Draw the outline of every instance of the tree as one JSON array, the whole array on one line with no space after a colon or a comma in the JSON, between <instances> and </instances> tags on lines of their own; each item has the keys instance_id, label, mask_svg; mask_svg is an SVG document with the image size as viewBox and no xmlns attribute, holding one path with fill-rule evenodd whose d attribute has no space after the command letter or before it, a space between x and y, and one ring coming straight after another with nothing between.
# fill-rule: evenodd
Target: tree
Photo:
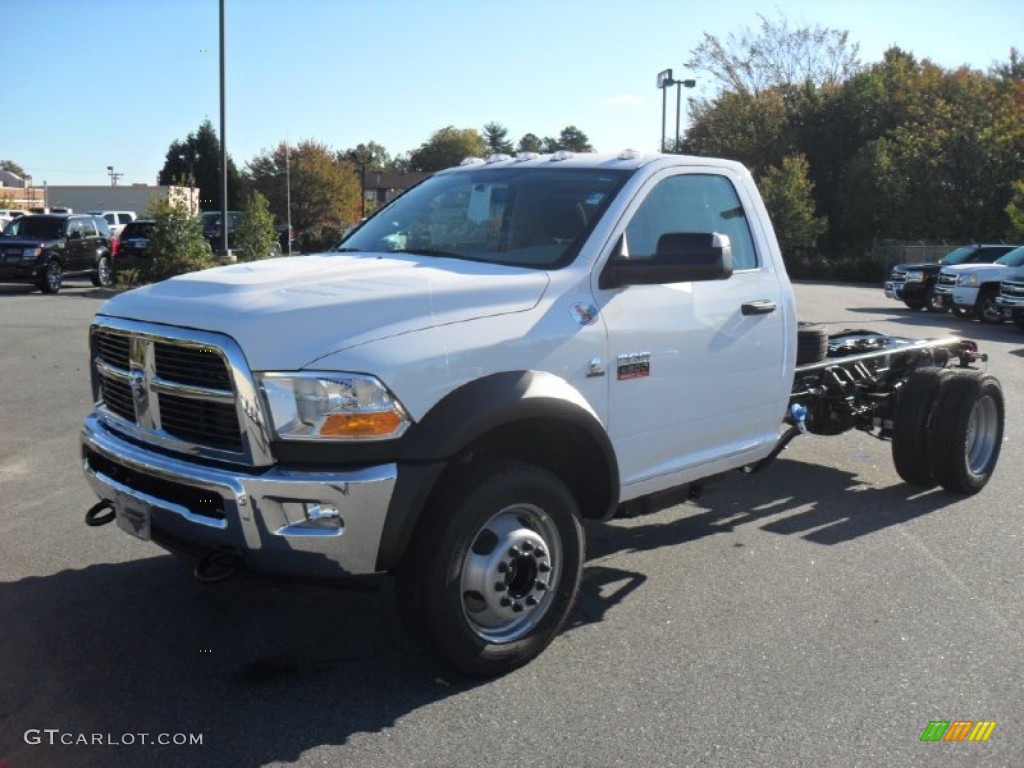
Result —
<instances>
[{"instance_id":1,"label":"tree","mask_svg":"<svg viewBox=\"0 0 1024 768\"><path fill-rule=\"evenodd\" d=\"M177 275L207 268L215 265L210 245L204 237L201 225L182 202L171 204L165 199L153 197L147 210L148 215L155 220L147 248L147 257L143 262L140 279L144 282L158 281Z\"/></svg>"},{"instance_id":2,"label":"tree","mask_svg":"<svg viewBox=\"0 0 1024 768\"><path fill-rule=\"evenodd\" d=\"M184 141L173 140L167 152L164 166L158 174L158 184L169 185L195 186L199 188L200 209L206 211L221 210L221 198L222 180L220 159L221 145L211 122L207 119L199 127L197 131L188 135ZM228 209L235 209L239 207L241 180L238 170L229 154L228 159Z\"/></svg>"},{"instance_id":3,"label":"tree","mask_svg":"<svg viewBox=\"0 0 1024 768\"><path fill-rule=\"evenodd\" d=\"M759 13L760 27L756 33L747 28L738 35L731 33L724 43L715 36L704 32L700 45L690 51L692 57L684 63L687 68L708 73L726 90L741 94L757 94L768 88L783 85L800 85L808 81L818 86L838 86L859 69L858 45L849 43L848 32L819 26L791 30L785 16L773 21Z\"/></svg>"},{"instance_id":4,"label":"tree","mask_svg":"<svg viewBox=\"0 0 1024 768\"><path fill-rule=\"evenodd\" d=\"M246 172L251 187L267 198L271 212L281 223L287 220L287 199L288 191L286 170L290 173L291 219L294 229L302 235L304 249L321 247L338 237L347 226L360 218L360 181L358 165L321 143L309 139L287 147L282 141L273 151L264 151L247 163Z\"/></svg>"},{"instance_id":5,"label":"tree","mask_svg":"<svg viewBox=\"0 0 1024 768\"><path fill-rule=\"evenodd\" d=\"M355 158L369 170L377 170L399 172L408 171L408 158L402 155L391 156L384 146L374 141L360 143L356 147L338 151L337 158L341 162Z\"/></svg>"},{"instance_id":6,"label":"tree","mask_svg":"<svg viewBox=\"0 0 1024 768\"><path fill-rule=\"evenodd\" d=\"M246 208L239 222L235 238L235 244L242 260L251 261L280 254L280 247L277 240L273 217L270 211L267 199L259 191L253 191Z\"/></svg>"},{"instance_id":7,"label":"tree","mask_svg":"<svg viewBox=\"0 0 1024 768\"><path fill-rule=\"evenodd\" d=\"M1006 235L1009 242L1018 243L1024 242L1024 178L1012 183L1013 193L1005 209L1010 225Z\"/></svg>"},{"instance_id":8,"label":"tree","mask_svg":"<svg viewBox=\"0 0 1024 768\"><path fill-rule=\"evenodd\" d=\"M0 170L7 171L15 174L23 179L27 179L28 175L24 168L14 161L10 159L0 160Z\"/></svg>"},{"instance_id":9,"label":"tree","mask_svg":"<svg viewBox=\"0 0 1024 768\"><path fill-rule=\"evenodd\" d=\"M512 143L507 139L508 129L499 123L493 122L489 122L483 126L483 137L490 152L497 154L512 154L514 150Z\"/></svg>"},{"instance_id":10,"label":"tree","mask_svg":"<svg viewBox=\"0 0 1024 768\"><path fill-rule=\"evenodd\" d=\"M538 153L542 151L543 147L541 139L533 133L527 133L522 136L516 148L517 153L534 152Z\"/></svg>"},{"instance_id":11,"label":"tree","mask_svg":"<svg viewBox=\"0 0 1024 768\"><path fill-rule=\"evenodd\" d=\"M569 125L562 130L557 140L546 139L547 144L546 151L552 152L562 150L583 153L593 152L594 150L590 144L587 135L573 125Z\"/></svg>"},{"instance_id":12,"label":"tree","mask_svg":"<svg viewBox=\"0 0 1024 768\"><path fill-rule=\"evenodd\" d=\"M467 157L484 157L487 153L487 145L483 137L474 129L458 129L450 125L435 132L433 136L410 154L410 166L413 171L431 172L458 165Z\"/></svg>"},{"instance_id":13,"label":"tree","mask_svg":"<svg viewBox=\"0 0 1024 768\"><path fill-rule=\"evenodd\" d=\"M758 183L783 254L790 255L800 248L813 248L827 227L826 219L814 216L813 186L808 177L809 166L803 155L791 155L783 159L780 167L769 167Z\"/></svg>"}]
</instances>

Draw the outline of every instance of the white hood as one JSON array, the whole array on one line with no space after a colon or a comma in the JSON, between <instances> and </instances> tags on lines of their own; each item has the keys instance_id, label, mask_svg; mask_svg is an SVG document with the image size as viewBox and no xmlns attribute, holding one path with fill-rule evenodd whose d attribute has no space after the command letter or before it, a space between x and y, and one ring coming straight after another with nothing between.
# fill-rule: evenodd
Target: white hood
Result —
<instances>
[{"instance_id":1,"label":"white hood","mask_svg":"<svg viewBox=\"0 0 1024 768\"><path fill-rule=\"evenodd\" d=\"M434 326L528 310L537 305L549 282L545 271L406 254L323 254L238 264L185 275L116 296L101 306L100 314L128 319L219 332L232 337L240 344L252 370L297 370L325 355L365 343Z\"/></svg>"}]
</instances>

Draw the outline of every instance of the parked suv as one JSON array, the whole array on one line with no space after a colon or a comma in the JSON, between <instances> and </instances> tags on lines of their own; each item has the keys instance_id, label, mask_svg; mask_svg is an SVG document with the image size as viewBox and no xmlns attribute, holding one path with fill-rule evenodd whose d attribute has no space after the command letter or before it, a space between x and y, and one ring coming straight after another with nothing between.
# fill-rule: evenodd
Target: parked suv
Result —
<instances>
[{"instance_id":1,"label":"parked suv","mask_svg":"<svg viewBox=\"0 0 1024 768\"><path fill-rule=\"evenodd\" d=\"M113 284L112 258L112 238L106 221L102 217L86 214L41 214L23 216L9 223L0 236L0 282L24 282L36 284L45 293L55 294L60 290L65 276L89 276L94 286L107 287Z\"/></svg>"},{"instance_id":2,"label":"parked suv","mask_svg":"<svg viewBox=\"0 0 1024 768\"><path fill-rule=\"evenodd\" d=\"M137 218L137 214L133 211L89 211L88 213L102 217L107 223L112 235L119 238L125 226Z\"/></svg>"},{"instance_id":3,"label":"parked suv","mask_svg":"<svg viewBox=\"0 0 1024 768\"><path fill-rule=\"evenodd\" d=\"M913 310L925 309L929 311L944 312L950 308L948 303L934 293L940 269L946 266L971 263L991 263L1001 256L1014 249L1016 245L979 245L973 244L960 247L954 250L937 263L909 263L897 265L892 269L890 280L885 283L884 290L887 297L903 301L907 307Z\"/></svg>"},{"instance_id":4,"label":"parked suv","mask_svg":"<svg viewBox=\"0 0 1024 768\"><path fill-rule=\"evenodd\" d=\"M141 257L145 257L155 220L151 219L137 219L125 225L119 238L119 245L114 257L115 263L119 266L126 265L131 262L135 262Z\"/></svg>"}]
</instances>

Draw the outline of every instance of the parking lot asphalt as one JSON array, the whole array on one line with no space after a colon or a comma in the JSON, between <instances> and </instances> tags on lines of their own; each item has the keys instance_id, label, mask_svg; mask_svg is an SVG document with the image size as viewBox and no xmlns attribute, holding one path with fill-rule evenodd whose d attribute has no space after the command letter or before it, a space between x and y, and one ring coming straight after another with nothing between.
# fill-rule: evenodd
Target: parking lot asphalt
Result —
<instances>
[{"instance_id":1,"label":"parking lot asphalt","mask_svg":"<svg viewBox=\"0 0 1024 768\"><path fill-rule=\"evenodd\" d=\"M909 311L874 287L798 284L801 319L923 338L953 333L979 339L1006 391L1008 419L1000 466L982 494L967 498L905 486L892 468L889 445L862 434L798 438L764 474L732 476L701 499L656 514L587 527L589 555L580 602L569 627L537 661L499 680L471 683L445 679L411 646L400 628L389 587L370 594L276 585L239 578L214 588L196 585L186 564L111 527L88 529L81 520L94 499L81 474L76 436L90 405L86 341L88 322L108 293L71 282L57 297L0 285L0 766L324 766L1018 766L1024 753L1024 680L1021 440L1024 433L1024 332ZM996 721L988 742L921 742L922 732L934 721ZM182 737L202 744L160 745Z\"/></svg>"}]
</instances>

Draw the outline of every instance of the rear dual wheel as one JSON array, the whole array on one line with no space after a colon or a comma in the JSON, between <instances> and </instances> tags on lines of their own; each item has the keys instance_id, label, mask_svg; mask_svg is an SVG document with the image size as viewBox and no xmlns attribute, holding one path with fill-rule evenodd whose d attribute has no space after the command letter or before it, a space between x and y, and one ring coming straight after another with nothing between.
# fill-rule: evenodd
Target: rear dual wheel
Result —
<instances>
[{"instance_id":1,"label":"rear dual wheel","mask_svg":"<svg viewBox=\"0 0 1024 768\"><path fill-rule=\"evenodd\" d=\"M977 493L987 484L997 463L1001 447L1005 417L1004 399L1000 384L993 376L976 371L926 368L912 374L900 394L894 421L892 447L894 464L900 477L910 484L928 487L939 485L949 491L967 495Z\"/></svg>"}]
</instances>

